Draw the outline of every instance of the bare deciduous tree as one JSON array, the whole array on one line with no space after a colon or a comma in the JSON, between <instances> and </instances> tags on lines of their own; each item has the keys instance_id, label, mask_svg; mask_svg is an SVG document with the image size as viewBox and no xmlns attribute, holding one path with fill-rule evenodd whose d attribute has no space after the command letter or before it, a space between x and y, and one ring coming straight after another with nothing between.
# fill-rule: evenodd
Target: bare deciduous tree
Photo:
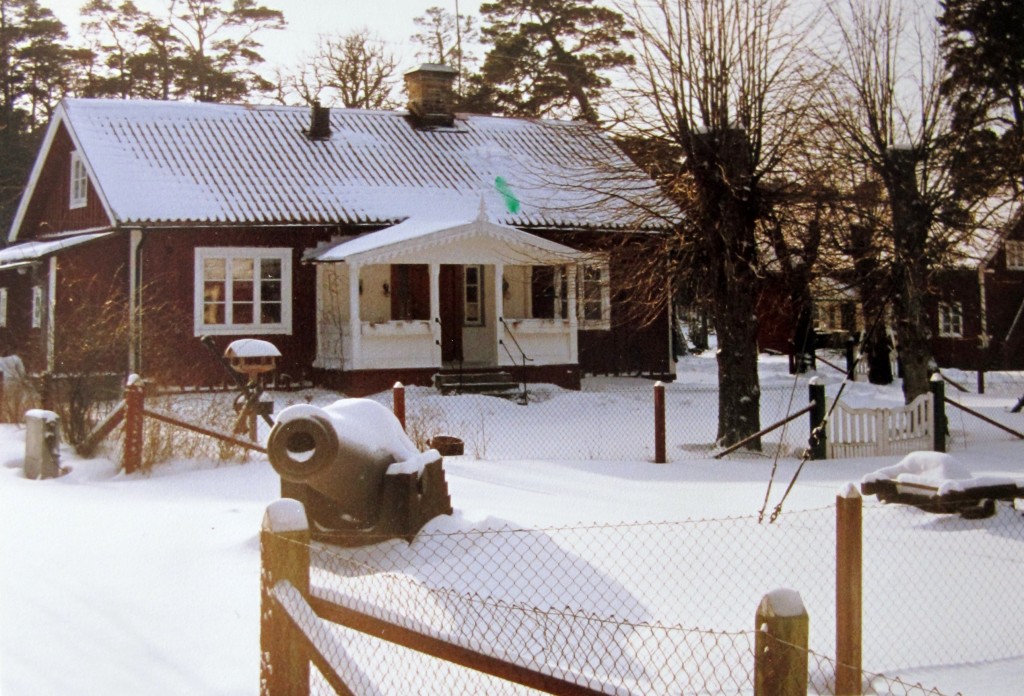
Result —
<instances>
[{"instance_id":1,"label":"bare deciduous tree","mask_svg":"<svg viewBox=\"0 0 1024 696\"><path fill-rule=\"evenodd\" d=\"M288 79L291 88L305 103L322 102L326 105L336 104L348 108L382 109L395 107L393 90L397 81L398 60L381 41L364 29L340 35L320 37L316 52L309 62Z\"/></svg>"},{"instance_id":2,"label":"bare deciduous tree","mask_svg":"<svg viewBox=\"0 0 1024 696\"><path fill-rule=\"evenodd\" d=\"M822 105L821 123L835 135L832 141L839 159L852 169L865 171L880 184L884 215L880 230L885 234L895 333L903 370L903 389L906 402L928 391L930 365L934 364L926 302L934 270L952 257L968 225L971 202L955 197L950 174L950 156L956 150L958 138L952 127L950 103L939 90L945 75L939 52L939 33L933 18L900 5L898 0L848 0L827 6L838 34L834 51L824 57L833 80Z\"/></svg>"},{"instance_id":3,"label":"bare deciduous tree","mask_svg":"<svg viewBox=\"0 0 1024 696\"><path fill-rule=\"evenodd\" d=\"M637 60L627 121L642 135L663 141L664 150L679 152L675 170L663 173L689 216L672 243L673 275L679 279L696 276L708 293L718 345L719 411L718 442L728 446L760 430L756 304L762 281L757 239L780 190L777 180L792 180L792 154L799 149L812 89L806 75L800 30L793 22L787 0L697 0L689 3L672 0L633 0L623 11L636 35Z\"/></svg>"}]
</instances>

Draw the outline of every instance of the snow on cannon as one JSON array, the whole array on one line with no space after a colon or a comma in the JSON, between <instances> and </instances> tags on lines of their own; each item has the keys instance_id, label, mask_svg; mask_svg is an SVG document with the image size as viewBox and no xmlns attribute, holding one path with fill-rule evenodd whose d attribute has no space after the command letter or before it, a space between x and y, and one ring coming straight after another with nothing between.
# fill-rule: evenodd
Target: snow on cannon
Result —
<instances>
[{"instance_id":1,"label":"snow on cannon","mask_svg":"<svg viewBox=\"0 0 1024 696\"><path fill-rule=\"evenodd\" d=\"M452 512L441 456L435 449L420 453L404 431L396 416L383 405L368 399L342 399L325 408L302 404L290 406L281 411L267 441L268 458L282 480L281 496L296 499L305 504L314 539L338 545L359 546L397 537L411 541L424 524L435 516Z\"/></svg>"}]
</instances>

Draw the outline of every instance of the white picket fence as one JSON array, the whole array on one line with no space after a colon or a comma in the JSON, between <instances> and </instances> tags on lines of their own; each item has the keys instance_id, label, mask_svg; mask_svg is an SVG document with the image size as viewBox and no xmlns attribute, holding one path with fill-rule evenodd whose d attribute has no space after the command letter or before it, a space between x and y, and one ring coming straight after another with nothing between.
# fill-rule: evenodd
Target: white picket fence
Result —
<instances>
[{"instance_id":1,"label":"white picket fence","mask_svg":"<svg viewBox=\"0 0 1024 696\"><path fill-rule=\"evenodd\" d=\"M930 393L916 397L909 405L897 408L851 408L840 401L832 410L827 422L827 458L865 457L904 454L917 450L929 450L933 447L934 415L933 399Z\"/></svg>"}]
</instances>

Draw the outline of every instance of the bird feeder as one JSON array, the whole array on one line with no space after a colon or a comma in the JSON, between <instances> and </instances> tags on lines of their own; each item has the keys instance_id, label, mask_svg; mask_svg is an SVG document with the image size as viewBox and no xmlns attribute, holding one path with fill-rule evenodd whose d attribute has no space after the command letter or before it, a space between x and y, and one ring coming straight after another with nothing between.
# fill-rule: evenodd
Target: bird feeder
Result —
<instances>
[{"instance_id":1,"label":"bird feeder","mask_svg":"<svg viewBox=\"0 0 1024 696\"><path fill-rule=\"evenodd\" d=\"M258 375L272 371L276 368L276 363L281 354L279 350L270 342L256 339L240 339L229 344L225 351L224 357L232 369L247 376L250 381L255 381Z\"/></svg>"}]
</instances>

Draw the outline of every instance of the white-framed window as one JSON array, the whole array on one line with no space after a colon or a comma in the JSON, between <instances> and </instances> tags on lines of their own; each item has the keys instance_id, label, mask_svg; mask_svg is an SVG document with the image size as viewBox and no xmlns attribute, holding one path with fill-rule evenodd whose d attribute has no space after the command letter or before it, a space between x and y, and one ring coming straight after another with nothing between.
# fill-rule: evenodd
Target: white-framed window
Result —
<instances>
[{"instance_id":1,"label":"white-framed window","mask_svg":"<svg viewBox=\"0 0 1024 696\"><path fill-rule=\"evenodd\" d=\"M1018 240L1007 240L1004 246L1005 250L1006 268L1009 270L1024 270L1024 241Z\"/></svg>"},{"instance_id":2,"label":"white-framed window","mask_svg":"<svg viewBox=\"0 0 1024 696\"><path fill-rule=\"evenodd\" d=\"M480 326L484 325L483 304L483 267L478 265L468 265L464 267L464 281L463 285L464 303L464 324L471 326Z\"/></svg>"},{"instance_id":3,"label":"white-framed window","mask_svg":"<svg viewBox=\"0 0 1024 696\"><path fill-rule=\"evenodd\" d=\"M70 175L70 185L69 208L73 209L85 207L87 203L88 183L88 176L84 161L78 151L71 152Z\"/></svg>"},{"instance_id":4,"label":"white-framed window","mask_svg":"<svg viewBox=\"0 0 1024 696\"><path fill-rule=\"evenodd\" d=\"M5 287L0 287L0 327L7 327L8 323L8 289Z\"/></svg>"},{"instance_id":5,"label":"white-framed window","mask_svg":"<svg viewBox=\"0 0 1024 696\"><path fill-rule=\"evenodd\" d=\"M195 332L197 336L205 334L289 334L292 329L292 253L290 248L219 247L200 247L195 250L194 300L195 306Z\"/></svg>"},{"instance_id":6,"label":"white-framed window","mask_svg":"<svg viewBox=\"0 0 1024 696\"><path fill-rule=\"evenodd\" d=\"M578 265L577 305L579 324L581 329L610 329L611 304L610 293L610 273L608 261L589 261Z\"/></svg>"},{"instance_id":7,"label":"white-framed window","mask_svg":"<svg viewBox=\"0 0 1024 696\"><path fill-rule=\"evenodd\" d=\"M32 287L31 298L32 298L31 313L31 324L32 328L41 328L43 321L44 295L42 286L38 285Z\"/></svg>"},{"instance_id":8,"label":"white-framed window","mask_svg":"<svg viewBox=\"0 0 1024 696\"><path fill-rule=\"evenodd\" d=\"M958 302L940 302L938 306L938 315L939 333L940 337L963 337L963 319L962 304Z\"/></svg>"}]
</instances>

